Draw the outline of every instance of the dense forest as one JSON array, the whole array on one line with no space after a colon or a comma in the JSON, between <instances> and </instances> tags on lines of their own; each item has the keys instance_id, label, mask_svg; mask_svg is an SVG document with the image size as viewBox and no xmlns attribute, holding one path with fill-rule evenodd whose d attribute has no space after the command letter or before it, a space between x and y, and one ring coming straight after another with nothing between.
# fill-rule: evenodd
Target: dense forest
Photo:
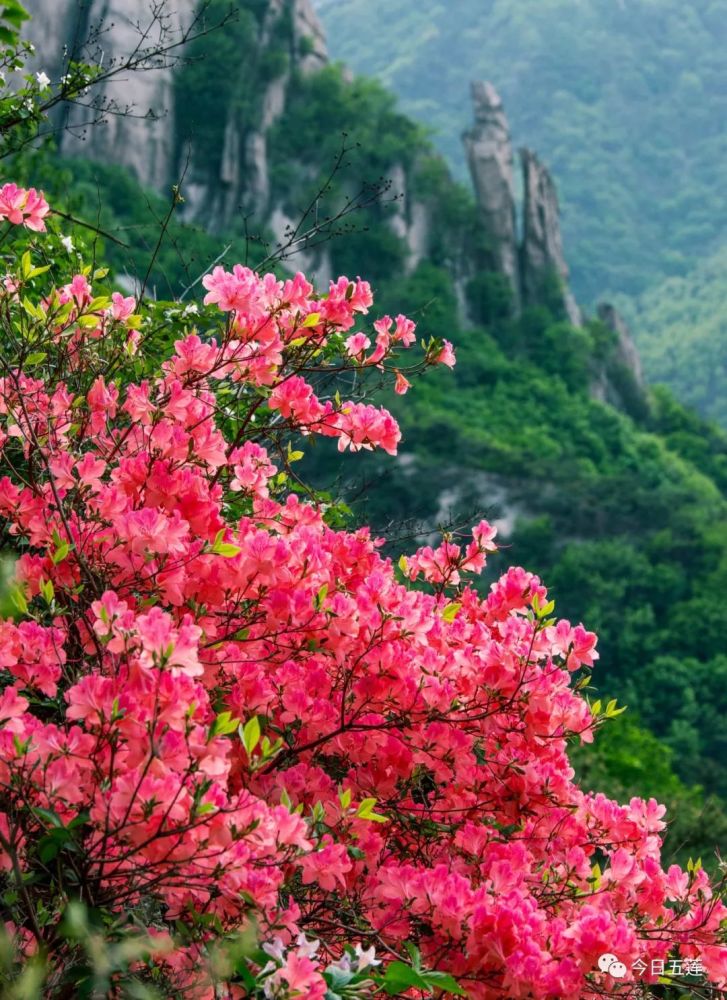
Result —
<instances>
[{"instance_id":1,"label":"dense forest","mask_svg":"<svg viewBox=\"0 0 727 1000\"><path fill-rule=\"evenodd\" d=\"M727 252L724 247L713 254L699 259L686 275L670 277L648 289L634 300L622 300L623 307L634 329L638 331L640 352L652 380L671 386L678 398L708 418L727 428L727 411L724 388L727 383L727 312L724 305L727 300Z\"/></svg>"},{"instance_id":2,"label":"dense forest","mask_svg":"<svg viewBox=\"0 0 727 1000\"><path fill-rule=\"evenodd\" d=\"M720 174L726 153L727 77L723 56L727 29L727 6L719 0L637 0L633 2L546 0L529 2L460 0L422 5L409 0L317 0L335 54L360 71L376 75L399 95L403 108L425 125L457 174L464 175L460 136L467 123L466 93L471 78L490 78L502 94L517 142L536 148L555 172L562 206L564 235L576 293L585 304L603 296L618 299L632 323L650 380L668 383L680 399L725 425L720 378L727 359L721 332L725 322L724 235L727 207Z\"/></svg>"},{"instance_id":3,"label":"dense forest","mask_svg":"<svg viewBox=\"0 0 727 1000\"><path fill-rule=\"evenodd\" d=\"M723 721L727 705L727 669L719 594L727 576L727 434L704 422L666 390L648 390L617 360L613 332L596 319L577 329L565 322L557 293L516 317L500 278L464 264L478 259L476 208L468 185L453 178L423 126L405 114L385 87L333 64L307 74L290 65L289 23L282 19L243 102L230 93L214 34L200 40L176 83L181 127L196 130L219 152L226 102L247 128L259 121L266 85L290 72L285 108L267 130L268 202L255 216L232 215L211 232L179 211L168 218L168 196L146 190L119 166L76 160L60 168L52 149L23 155L15 165L76 217L95 207L95 225L127 244L104 243L119 279L142 274L163 223L166 232L147 280L161 300L191 287L225 247L228 260L263 261L276 244L270 206L294 219L315 196L333 216L351 194L404 171L408 200L427 205L431 220L424 257L411 267L411 248L393 223L400 208L389 192L329 231L315 261L332 271L370 277L382 311L407 312L417 321L421 337L446 335L459 350L456 371L419 382L403 404L394 396L386 400L402 420L404 457L343 464L323 447L307 449L306 469L330 495L393 536L395 557L438 524L460 523L478 510L500 520L507 541L499 562L525 565L548 581L560 614L599 632L601 653L593 697L629 705L578 763L587 779L620 795L652 794L672 804L671 851L709 859L727 833L727 749ZM679 117L661 87L692 93L677 66L690 63L694 35L661 4L641 4L638 16L656 18L664 37L653 51L654 71L641 65L633 31L611 94L602 91L596 73L611 66L610 53L621 37L618 4L580 4L578 18L559 17L557 3L531 5L518 16L502 3L453 20L427 13L427 33L408 4L389 5L383 44L367 43L368 21L352 29L355 4L344 2L328 13L333 53L359 62L377 54L397 68L394 45L412 30L439 46L438 29L462 29L462 42L478 48L448 62L436 88L443 101L434 108L432 95L413 111L433 127L466 120L465 79L484 71L502 86L517 136L542 151L555 169L564 206L567 254L584 302L609 289L637 292L664 274L683 271L694 248L718 240L721 190L714 180L717 156L690 164L693 191L678 193L686 171L662 132L639 124L639 138L654 142L646 151L625 140L644 112L618 88L644 85L643 103L662 94L664 118L682 130L685 156L692 128L710 132L702 118ZM239 48L231 42L259 37L260 4L249 2L221 52L238 75ZM618 388L618 406L595 398L593 384L605 378ZM719 30L718 4L710 4L699 24ZM585 128L603 141L603 157L581 143ZM328 181L344 134L348 135L343 167ZM357 52L337 40L346 18ZM556 65L571 75L571 90L557 86ZM556 25L563 31L557 48L542 34ZM281 274L298 266L296 257L273 262ZM212 95L220 95L217 117L203 117ZM620 150L625 169L616 169L606 149ZM642 179L658 175L662 198ZM462 164L451 134L444 148ZM400 68L414 86L415 65ZM424 44L410 51L415 59L430 51ZM531 61L527 41L543 55ZM520 103L513 89L516 78L523 87ZM396 12L412 14L395 27ZM220 76L201 71L212 63Z\"/></svg>"},{"instance_id":4,"label":"dense forest","mask_svg":"<svg viewBox=\"0 0 727 1000\"><path fill-rule=\"evenodd\" d=\"M727 33L727 7L719 0L637 0L625 3L597 0L574 4L566 0L495 0L421 4L408 0L318 0L334 54L358 70L380 77L400 98L404 109L426 124L456 170L461 174L460 134L467 125L466 95L470 79L490 78L502 94L517 140L536 148L553 168L562 196L566 244L572 261L574 289L585 303L605 294L639 292L661 276L684 273L705 250L722 242L727 206L719 177L726 141L723 126L727 112L727 73L722 56Z\"/></svg>"}]
</instances>

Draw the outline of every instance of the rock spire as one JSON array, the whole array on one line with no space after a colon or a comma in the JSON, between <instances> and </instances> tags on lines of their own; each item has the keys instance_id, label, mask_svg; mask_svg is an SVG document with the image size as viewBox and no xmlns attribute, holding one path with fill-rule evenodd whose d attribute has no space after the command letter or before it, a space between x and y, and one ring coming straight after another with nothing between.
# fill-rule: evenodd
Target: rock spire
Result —
<instances>
[{"instance_id":1,"label":"rock spire","mask_svg":"<svg viewBox=\"0 0 727 1000\"><path fill-rule=\"evenodd\" d=\"M486 236L486 252L489 259L486 264L490 269L507 277L519 302L519 274L513 170L513 155L508 123L500 97L491 82L473 82L471 89L475 120L473 126L464 136L464 144L482 223Z\"/></svg>"},{"instance_id":2,"label":"rock spire","mask_svg":"<svg viewBox=\"0 0 727 1000\"><path fill-rule=\"evenodd\" d=\"M523 213L522 238L518 240L516 203L513 173L513 154L509 127L500 96L491 83L479 81L472 84L472 97L474 108L474 125L463 137L478 208L485 234L486 256L484 267L506 277L512 289L516 311L522 306L543 302L546 290L550 296L554 287L561 297L563 313L572 324L581 325L581 313L568 286L568 270L563 250L557 192L549 172L530 150L522 150L520 156L523 181Z\"/></svg>"}]
</instances>

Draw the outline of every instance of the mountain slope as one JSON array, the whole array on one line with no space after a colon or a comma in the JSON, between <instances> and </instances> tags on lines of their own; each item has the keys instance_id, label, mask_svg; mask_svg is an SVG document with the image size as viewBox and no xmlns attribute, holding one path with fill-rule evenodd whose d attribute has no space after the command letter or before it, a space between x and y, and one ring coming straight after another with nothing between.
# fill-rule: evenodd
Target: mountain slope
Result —
<instances>
[{"instance_id":1,"label":"mountain slope","mask_svg":"<svg viewBox=\"0 0 727 1000\"><path fill-rule=\"evenodd\" d=\"M290 17L270 20L270 77L246 94L250 105L233 104L212 121L209 157L197 161L195 178L208 169L208 187L195 189L197 206L219 181L227 121L258 123L272 92L283 96L255 154L265 159L266 195L241 171L255 232L275 245L285 220L294 224L309 203L322 219L382 177L395 177L394 189L323 234L322 245L274 266L370 276L377 295L377 313L406 311L418 322L421 336L446 336L456 344L460 362L453 373L417 384L407 398L387 400L399 415L406 434L402 458L349 465L304 441L308 471L377 527L395 522L398 551L416 548L417 527L407 519L460 522L483 510L499 520L505 544L502 559L535 569L552 586L559 613L600 630L602 659L595 677L599 696L618 697L674 752L673 762L682 780L727 796L727 762L720 720L727 711L727 661L722 654L722 613L713 596L727 581L727 436L705 425L665 395L645 392L614 327L593 319L575 326L568 322L562 270L542 274L538 292L513 309L513 284L498 267L485 214L466 185L455 182L417 124L405 116L383 86L329 65L315 71L290 61ZM119 276L143 275L167 205L117 165L71 162L64 173L53 155L22 164L30 176L76 216L92 216L102 228L132 244L129 249L110 246ZM218 227L215 236L175 218L148 284L163 298L187 289L221 253L227 266L246 257L258 264L267 254L258 242L246 243L242 212L218 212L204 220ZM209 80L176 79L176 87L201 99L221 74L238 81L248 68L248 48L219 48L212 34L195 56L212 61L224 51L224 61ZM254 0L241 5L247 26L260 33L268 5ZM345 164L318 200L347 131ZM697 823L688 836L706 838L706 854L721 836L716 826L702 831ZM269 2L270 10L291 14L293 0ZM542 190L553 192L539 171Z\"/></svg>"},{"instance_id":2,"label":"mountain slope","mask_svg":"<svg viewBox=\"0 0 727 1000\"><path fill-rule=\"evenodd\" d=\"M704 416L727 427L727 258L727 247L699 262L686 276L669 278L649 289L635 300L623 304L638 335L640 350L650 379L670 386L677 396Z\"/></svg>"},{"instance_id":3,"label":"mountain slope","mask_svg":"<svg viewBox=\"0 0 727 1000\"><path fill-rule=\"evenodd\" d=\"M695 256L722 241L727 217L727 190L719 178L727 150L727 66L723 57L727 34L726 0L460 0L422 4L411 0L317 0L333 56L344 59L358 71L377 75L400 96L403 108L433 129L435 141L458 172L462 173L460 134L466 125L465 98L470 80L483 77L493 81L502 95L517 140L533 144L557 176L563 209L565 241L576 295L587 303L604 294L635 294L662 277L686 272Z\"/></svg>"}]
</instances>

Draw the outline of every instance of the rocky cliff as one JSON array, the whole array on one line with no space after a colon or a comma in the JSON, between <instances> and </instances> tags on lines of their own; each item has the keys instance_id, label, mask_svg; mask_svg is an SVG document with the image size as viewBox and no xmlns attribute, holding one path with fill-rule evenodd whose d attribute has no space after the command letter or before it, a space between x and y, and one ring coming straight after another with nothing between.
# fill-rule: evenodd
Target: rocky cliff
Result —
<instances>
[{"instance_id":1,"label":"rocky cliff","mask_svg":"<svg viewBox=\"0 0 727 1000\"><path fill-rule=\"evenodd\" d=\"M521 283L517 241L517 227L513 173L513 155L508 122L499 95L491 83L478 81L472 84L472 97L474 109L474 125L463 137L469 167L483 228L486 235L486 267L505 276L510 283L517 305L520 300Z\"/></svg>"},{"instance_id":2,"label":"rocky cliff","mask_svg":"<svg viewBox=\"0 0 727 1000\"><path fill-rule=\"evenodd\" d=\"M44 0L26 0L33 18L27 31L37 50L36 63L57 83L71 58L79 58L105 69L121 65L140 46L151 55L143 71L121 73L102 87L93 104L67 107L60 137L61 152L126 166L143 186L163 191L182 177L186 216L212 230L228 233L247 216L278 241L329 166L321 157L321 140L301 141L309 105L318 107L314 128L332 132L358 127L354 116L365 114L369 97L344 75L339 81L338 98L331 97L332 78L315 92L318 71L329 65L325 36L310 0L238 0L231 18L228 0ZM390 232L391 267L409 276L426 260L450 272L462 313L486 324L490 318L473 308L467 292L475 279L496 275L511 290L510 312L544 304L576 327L585 322L569 288L556 187L550 173L533 152L521 149L522 197L518 200L512 141L503 103L491 82L472 84L474 122L463 138L475 199L476 217L460 225L444 219L443 202L463 195L439 161L440 188L426 192L419 181L421 162L432 156L430 147L404 137L413 125L402 117L372 132L367 144L393 150L384 130L402 130L395 152L376 154L375 167L389 177L396 199L372 221ZM618 404L625 394L611 374L630 370L629 385L643 391L639 360L629 334L612 309L604 307L598 317L613 335L610 364L593 372L593 396ZM324 280L340 263L325 245L297 262ZM346 113L330 118L336 98ZM105 124L91 126L101 104ZM187 45L162 52L188 35ZM367 268L375 265L359 247ZM344 184L336 197L350 195ZM291 140L281 147L280 132Z\"/></svg>"},{"instance_id":3,"label":"rocky cliff","mask_svg":"<svg viewBox=\"0 0 727 1000\"><path fill-rule=\"evenodd\" d=\"M523 188L522 239L518 235L516 201L513 174L513 153L509 127L499 94L491 83L479 81L471 84L475 123L463 138L477 203L485 233L488 260L485 265L506 277L511 287L516 310L522 305L533 305L543 301L546 287L555 280L559 288L562 310L572 324L579 326L583 318L568 285L569 274L562 243L559 205L555 184L547 169L529 149L522 149L520 155Z\"/></svg>"},{"instance_id":4,"label":"rocky cliff","mask_svg":"<svg viewBox=\"0 0 727 1000\"><path fill-rule=\"evenodd\" d=\"M82 103L64 108L60 144L62 153L118 163L130 169L144 186L161 187L173 173L175 141L174 70L177 60L171 55L155 59L160 68L125 73L94 91L92 107ZM153 17L148 0L25 0L31 17L26 33L36 47L37 61L54 83L60 80L70 59L86 61L105 70L121 65L141 46L151 51L180 37L189 26L195 12L196 0L175 0L164 17Z\"/></svg>"},{"instance_id":5,"label":"rocky cliff","mask_svg":"<svg viewBox=\"0 0 727 1000\"><path fill-rule=\"evenodd\" d=\"M259 5L240 4L229 18L230 3L213 1L206 5L198 0L167 0L153 4L148 0L25 0L32 18L25 33L36 48L36 63L55 81L61 79L68 61L75 58L105 69L123 65L131 52L148 51L149 61L141 71L123 72L94 91L94 108L80 104L65 109L60 142L61 153L120 164L130 169L143 186L161 190L184 174L190 214L204 215L208 224L218 224L241 203L268 198L266 134L283 110L292 70L311 72L328 61L324 33L310 0L271 0ZM224 66L228 97L219 143L219 155L211 157L209 149L202 148L207 116L219 116L220 92L208 94L208 106L191 117L180 82L187 71L206 56L199 51L199 41L209 29L220 31L223 42L232 38L246 43L237 64ZM275 66L266 66L252 82L255 89L255 114L233 93L251 88L249 66L274 47L282 57ZM187 35L191 40L186 46L175 47Z\"/></svg>"}]
</instances>

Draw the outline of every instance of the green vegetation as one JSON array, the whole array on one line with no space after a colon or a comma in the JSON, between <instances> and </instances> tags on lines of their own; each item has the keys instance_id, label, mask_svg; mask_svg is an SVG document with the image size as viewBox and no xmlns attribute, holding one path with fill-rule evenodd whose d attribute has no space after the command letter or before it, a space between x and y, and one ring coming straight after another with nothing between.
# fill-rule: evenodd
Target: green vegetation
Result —
<instances>
[{"instance_id":1,"label":"green vegetation","mask_svg":"<svg viewBox=\"0 0 727 1000\"><path fill-rule=\"evenodd\" d=\"M381 84L347 78L335 65L314 76L293 77L286 109L268 136L271 200L295 221L326 180L347 132L345 164L321 199L320 214L332 214L361 188L397 173L430 212L425 260L410 272L406 244L389 225L400 204L375 205L352 217L353 228L324 245L333 272L371 277L377 296L377 312L406 312L418 322L421 335L447 336L458 349L457 369L420 381L408 396L385 401L397 410L404 429L405 461L376 458L350 463L307 441L306 472L377 527L400 524L392 552L414 550L419 521L471 520L477 512L504 517L515 528L493 571L510 561L537 571L550 587L560 613L599 632L601 657L594 679L598 697L617 697L631 709L610 724L598 745L579 754L583 779L621 796L643 792L667 799L679 811L670 849L706 857L727 832L727 751L723 720L727 706L727 659L723 651L721 591L727 580L727 435L683 408L665 389L645 395L618 362L614 335L597 321L578 331L562 321L547 300L513 322L502 278L476 270L478 238L470 193L452 180L419 126L404 116ZM78 163L59 173L57 160L35 155L32 163L17 164L59 204L134 245L128 250L106 242L116 271L143 277L170 202L144 192L117 168ZM213 237L174 216L148 281L162 299L189 286L229 243L225 263L261 257L236 228ZM584 233L619 225L606 207L618 174L609 172L610 193L582 176L579 182L607 200L577 214ZM603 378L619 390L621 409L594 400L589 389ZM629 251L656 271L663 265L637 241ZM537 36L541 15L529 4L532 16L520 47ZM531 92L534 111L554 87L542 85ZM566 33L605 2L562 22ZM556 0L547 0L542 23L554 23ZM527 139L546 151L533 124ZM219 121L211 115L208 127L219 137ZM248 121L258 120L253 104L245 112ZM462 320L461 300L466 299L469 321ZM195 90L194 75L178 84ZM96 205L111 205L97 220ZM633 286L652 280L644 271Z\"/></svg>"},{"instance_id":2,"label":"green vegetation","mask_svg":"<svg viewBox=\"0 0 727 1000\"><path fill-rule=\"evenodd\" d=\"M457 171L464 171L459 137L470 121L468 83L477 77L491 80L502 94L517 146L524 143L537 150L556 176L563 206L565 243L577 296L586 304L603 295L636 294L665 276L684 274L706 249L722 244L727 216L727 192L719 177L727 152L727 135L722 126L727 114L727 68L723 56L727 35L727 3L723 0L583 0L463 0L422 4L412 0L318 0L333 55L346 60L355 70L377 76L400 97L405 110L432 129L434 139Z\"/></svg>"},{"instance_id":3,"label":"green vegetation","mask_svg":"<svg viewBox=\"0 0 727 1000\"><path fill-rule=\"evenodd\" d=\"M727 33L727 3L721 0L634 0L628 3L600 0L574 4L566 0L463 0L455 5L439 2L421 6L410 0L318 0L333 54L360 71L375 74L398 94L404 108L431 129L433 138L457 173L465 171L459 136L470 120L468 81L483 77L492 80L503 96L516 145L527 142L548 162L557 181L562 204L564 237L576 293L583 303L613 297L632 324L649 380L668 385L680 400L727 428L727 368L726 251L727 194L718 174L727 153L727 136L721 126L727 112L727 71L723 57Z\"/></svg>"},{"instance_id":4,"label":"green vegetation","mask_svg":"<svg viewBox=\"0 0 727 1000\"><path fill-rule=\"evenodd\" d=\"M364 488L365 498L352 503L356 511L382 529L393 520L405 523L397 551L415 546L407 534L436 510L441 520L469 521L479 509L490 516L518 517L516 527L493 572L505 562L521 564L539 573L548 584L560 612L598 631L602 657L593 676L599 698L615 696L631 707L626 717L611 722L602 740L578 755L586 782L626 795L640 791L669 800L679 819L670 835L671 850L702 853L725 837L727 817L717 799L727 797L727 758L723 720L727 709L727 658L723 655L721 602L716 598L727 579L727 435L687 411L664 390L656 391L633 416L591 399L588 388L595 372L608 364L610 333L596 322L579 331L553 319L546 308L530 310L518 323L503 320L470 330L453 323L455 293L448 272L425 263L410 277L388 283L382 301L416 313L424 336L446 328L458 347L458 365L451 374L419 382L404 402L387 400L399 412L410 462L372 459L362 475L359 459L349 484L352 496ZM318 460L322 477L334 467ZM707 798L693 787L696 783L707 789Z\"/></svg>"},{"instance_id":5,"label":"green vegetation","mask_svg":"<svg viewBox=\"0 0 727 1000\"><path fill-rule=\"evenodd\" d=\"M647 373L652 380L669 385L678 397L703 415L727 427L727 312L727 249L723 249L701 261L684 277L671 277L649 289L635 301L624 303L624 309L638 335L638 343Z\"/></svg>"},{"instance_id":6,"label":"green vegetation","mask_svg":"<svg viewBox=\"0 0 727 1000\"><path fill-rule=\"evenodd\" d=\"M225 148L225 129L228 121L234 121L241 138L259 123L262 93L269 82L283 75L288 65L291 34L289 18L281 16L272 37L272 43L264 47L259 45L259 31L266 4L251 0L231 6L229 0L211 0L201 11L201 27L212 29L191 43L186 53L186 59L175 79L176 139L181 151L190 141L195 149L204 150L204 158L199 165L212 177L218 176L220 164ZM245 59L239 59L240 53L245 53Z\"/></svg>"}]
</instances>

